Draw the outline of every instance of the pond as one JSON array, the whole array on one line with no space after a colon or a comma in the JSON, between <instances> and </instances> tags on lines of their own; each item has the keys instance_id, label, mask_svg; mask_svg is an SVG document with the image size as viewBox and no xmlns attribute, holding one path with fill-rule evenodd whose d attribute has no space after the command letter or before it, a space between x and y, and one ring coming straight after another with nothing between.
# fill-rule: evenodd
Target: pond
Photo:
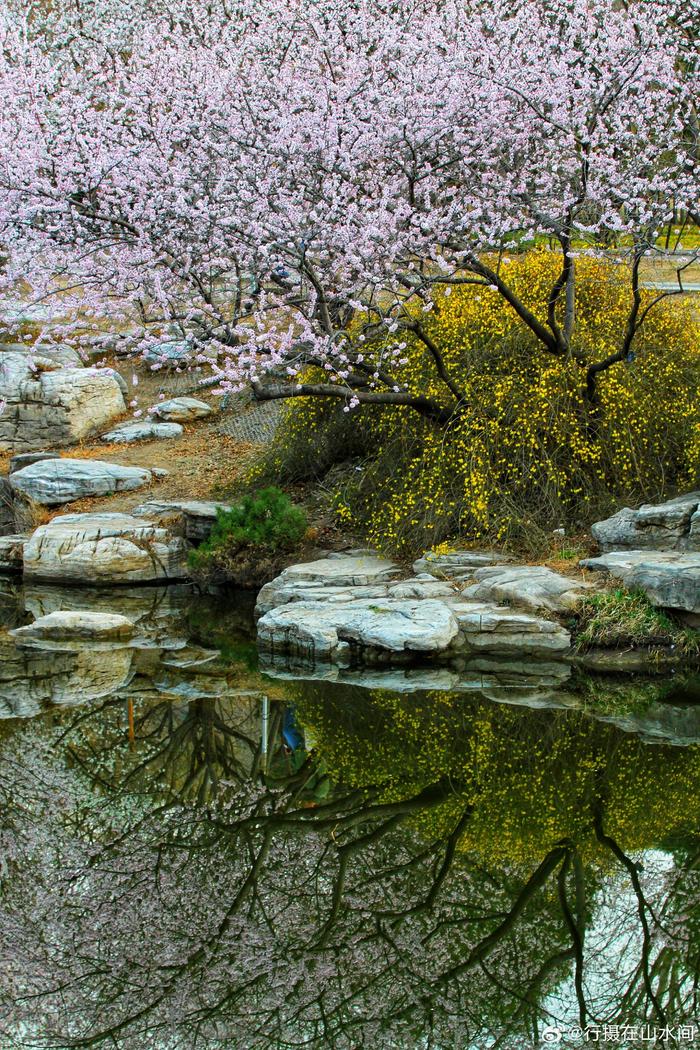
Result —
<instances>
[{"instance_id":1,"label":"pond","mask_svg":"<svg viewBox=\"0 0 700 1050\"><path fill-rule=\"evenodd\" d=\"M602 1043L635 1047L690 1045L700 1040L696 1026L700 969L700 693L697 679L594 678L551 665L501 665L485 660L446 680L421 669L332 672L257 664L250 599L204 597L185 587L93 592L5 587L0 599L6 629L61 607L122 612L139 621L139 637L122 644L47 643L19 649L5 630L0 645L0 1047L116 1047L130 1050L332 1048L474 1050Z\"/></svg>"}]
</instances>

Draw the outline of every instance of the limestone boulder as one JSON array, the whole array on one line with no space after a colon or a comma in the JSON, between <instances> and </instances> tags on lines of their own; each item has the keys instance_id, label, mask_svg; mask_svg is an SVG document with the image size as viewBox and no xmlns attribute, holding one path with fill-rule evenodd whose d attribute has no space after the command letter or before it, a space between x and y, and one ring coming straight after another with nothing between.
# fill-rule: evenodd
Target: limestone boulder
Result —
<instances>
[{"instance_id":1,"label":"limestone boulder","mask_svg":"<svg viewBox=\"0 0 700 1050\"><path fill-rule=\"evenodd\" d=\"M459 637L453 646L468 653L494 653L503 656L523 655L533 657L559 657L570 650L571 641L569 632L557 622L528 613L514 610L488 602L453 600L448 605L458 621Z\"/></svg>"},{"instance_id":2,"label":"limestone boulder","mask_svg":"<svg viewBox=\"0 0 700 1050\"><path fill-rule=\"evenodd\" d=\"M116 492L133 490L151 482L153 478L152 472L144 468L124 466L105 461L60 458L36 462L10 475L9 482L13 488L23 493L37 503L50 506L63 504L87 497L110 495Z\"/></svg>"},{"instance_id":3,"label":"limestone boulder","mask_svg":"<svg viewBox=\"0 0 700 1050\"><path fill-rule=\"evenodd\" d=\"M102 435L102 441L110 443L132 443L147 440L170 439L180 437L184 431L179 423L162 423L147 421L121 424Z\"/></svg>"},{"instance_id":4,"label":"limestone boulder","mask_svg":"<svg viewBox=\"0 0 700 1050\"><path fill-rule=\"evenodd\" d=\"M214 411L212 407L203 401L188 396L182 396L166 400L157 404L150 410L152 415L158 419L171 422L186 423L211 415Z\"/></svg>"},{"instance_id":5,"label":"limestone boulder","mask_svg":"<svg viewBox=\"0 0 700 1050\"><path fill-rule=\"evenodd\" d=\"M625 508L611 517L592 526L592 535L603 553L617 550L700 551L700 491L695 491L658 505L643 505L637 509Z\"/></svg>"},{"instance_id":6,"label":"limestone boulder","mask_svg":"<svg viewBox=\"0 0 700 1050\"><path fill-rule=\"evenodd\" d=\"M199 543L208 538L217 517L217 511L230 509L229 505L212 501L165 501L151 500L134 508L131 513L137 517L144 517L167 526L194 543Z\"/></svg>"},{"instance_id":7,"label":"limestone boulder","mask_svg":"<svg viewBox=\"0 0 700 1050\"><path fill-rule=\"evenodd\" d=\"M581 562L582 566L596 572L601 572L619 581L629 589L641 589L656 606L692 613L700 614L700 552L638 550L634 551L613 551L596 558L586 559Z\"/></svg>"},{"instance_id":8,"label":"limestone boulder","mask_svg":"<svg viewBox=\"0 0 700 1050\"><path fill-rule=\"evenodd\" d=\"M340 602L294 602L271 610L258 620L258 643L265 650L309 654L316 659L327 660L337 655L340 647L345 652L352 643L364 649L398 652L428 653L445 650L458 633L457 619L444 603L432 600L383 599Z\"/></svg>"},{"instance_id":9,"label":"limestone boulder","mask_svg":"<svg viewBox=\"0 0 700 1050\"><path fill-rule=\"evenodd\" d=\"M0 537L0 574L10 574L21 573L23 570L23 558L24 548L29 538L28 534L13 534Z\"/></svg>"},{"instance_id":10,"label":"limestone boulder","mask_svg":"<svg viewBox=\"0 0 700 1050\"><path fill-rule=\"evenodd\" d=\"M60 582L79 582L89 584L121 584L129 582L142 583L186 578L189 545L183 538L174 536L166 529L153 522L119 513L65 514L38 528L24 547L24 577Z\"/></svg>"},{"instance_id":11,"label":"limestone boulder","mask_svg":"<svg viewBox=\"0 0 700 1050\"><path fill-rule=\"evenodd\" d=\"M176 369L185 367L197 360L205 359L216 360L217 352L214 348L199 348L195 349L191 343L185 340L177 339L169 339L153 345L147 349L143 356L145 361L153 370L164 369Z\"/></svg>"},{"instance_id":12,"label":"limestone boulder","mask_svg":"<svg viewBox=\"0 0 700 1050\"><path fill-rule=\"evenodd\" d=\"M73 444L103 427L125 411L124 396L113 375L95 368L67 367L48 357L16 352L0 352L0 397L6 404L0 419L0 449L14 452L31 451Z\"/></svg>"},{"instance_id":13,"label":"limestone boulder","mask_svg":"<svg viewBox=\"0 0 700 1050\"><path fill-rule=\"evenodd\" d=\"M329 557L306 563L301 563L288 567L276 578L263 586L258 595L256 606L256 616L260 616L281 605L300 600L326 600L334 589L337 600L350 600L354 597L381 597L387 594L385 584L401 575L398 565L386 559L371 555ZM373 589L361 595L353 594L346 589L353 587L369 587Z\"/></svg>"},{"instance_id":14,"label":"limestone boulder","mask_svg":"<svg viewBox=\"0 0 700 1050\"><path fill-rule=\"evenodd\" d=\"M11 457L9 464L9 472L10 474L22 469L34 463L52 459L57 459L61 458L59 452L43 451L36 451L38 452L19 453Z\"/></svg>"},{"instance_id":15,"label":"limestone boulder","mask_svg":"<svg viewBox=\"0 0 700 1050\"><path fill-rule=\"evenodd\" d=\"M473 600L503 602L535 610L543 609L556 613L565 613L573 610L584 595L592 589L592 585L560 574L544 566L493 566L476 570L473 574L477 582L463 590L462 597Z\"/></svg>"},{"instance_id":16,"label":"limestone boulder","mask_svg":"<svg viewBox=\"0 0 700 1050\"><path fill-rule=\"evenodd\" d=\"M27 496L13 487L7 478L0 478L0 535L14 534L18 532L23 532L31 527L34 519L34 513L31 502Z\"/></svg>"}]
</instances>

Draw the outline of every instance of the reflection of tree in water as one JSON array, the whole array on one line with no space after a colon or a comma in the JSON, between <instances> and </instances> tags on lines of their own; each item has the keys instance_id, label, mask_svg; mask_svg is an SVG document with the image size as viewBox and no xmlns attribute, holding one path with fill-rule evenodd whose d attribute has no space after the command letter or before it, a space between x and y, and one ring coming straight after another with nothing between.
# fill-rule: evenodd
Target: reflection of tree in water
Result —
<instances>
[{"instance_id":1,"label":"reflection of tree in water","mask_svg":"<svg viewBox=\"0 0 700 1050\"><path fill-rule=\"evenodd\" d=\"M317 741L317 751L293 763L281 746L283 706L272 704L267 772L262 768L257 700L247 716L239 701L137 704L135 748L129 749L122 701L57 717L57 727L19 729L4 743L0 779L5 864L0 1028L10 1039L23 1029L54 1045L145 1047L299 1047L528 1046L544 1022L679 1022L695 1016L699 920L700 751L643 746L637 739L573 713L525 711L442 695L409 697L307 687L295 700L300 723ZM323 760L334 786L326 799L312 789ZM54 744L60 734L72 757L67 767Z\"/></svg>"}]
</instances>

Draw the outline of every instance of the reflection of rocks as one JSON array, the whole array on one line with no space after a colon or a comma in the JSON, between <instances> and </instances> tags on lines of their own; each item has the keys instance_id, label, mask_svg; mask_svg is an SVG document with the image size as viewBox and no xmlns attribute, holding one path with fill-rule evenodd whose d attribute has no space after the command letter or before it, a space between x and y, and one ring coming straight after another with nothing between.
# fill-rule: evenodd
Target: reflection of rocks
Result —
<instances>
[{"instance_id":1,"label":"reflection of rocks","mask_svg":"<svg viewBox=\"0 0 700 1050\"><path fill-rule=\"evenodd\" d=\"M472 574L477 582L462 591L463 597L499 602L503 601L535 610L542 609L557 613L572 611L591 585L562 575L544 566L499 566L479 569Z\"/></svg>"},{"instance_id":2,"label":"reflection of rocks","mask_svg":"<svg viewBox=\"0 0 700 1050\"><path fill-rule=\"evenodd\" d=\"M36 462L10 475L10 486L23 492L37 503L45 505L58 505L87 497L102 496L118 492L136 489L152 481L152 472L144 468L130 467L103 461L60 458Z\"/></svg>"},{"instance_id":3,"label":"reflection of rocks","mask_svg":"<svg viewBox=\"0 0 700 1050\"><path fill-rule=\"evenodd\" d=\"M517 697L536 706L546 700L551 707L557 692L571 672L565 664L540 661L520 661L516 663L482 658L471 660L460 671L449 667L365 668L348 668L327 664L311 665L280 658L265 661L262 668L267 676L282 681L307 680L352 685L365 689L379 689L403 693L432 691L468 693L480 693L489 698L505 702L515 702ZM560 706L570 706L565 697Z\"/></svg>"},{"instance_id":4,"label":"reflection of rocks","mask_svg":"<svg viewBox=\"0 0 700 1050\"><path fill-rule=\"evenodd\" d=\"M185 613L191 605L195 591L191 584L170 584L166 586L122 586L117 590L111 587L93 587L86 589L71 587L49 586L27 580L23 588L24 607L36 619L57 611L89 611L95 613L118 613L138 624L140 633L167 628L184 629L181 622Z\"/></svg>"},{"instance_id":5,"label":"reflection of rocks","mask_svg":"<svg viewBox=\"0 0 700 1050\"><path fill-rule=\"evenodd\" d=\"M685 553L678 551L645 551L633 550L612 552L596 558L586 559L580 563L588 569L609 574L629 589L639 588L645 592L654 605L700 614L700 553Z\"/></svg>"},{"instance_id":6,"label":"reflection of rocks","mask_svg":"<svg viewBox=\"0 0 700 1050\"><path fill-rule=\"evenodd\" d=\"M91 650L61 651L17 647L9 638L0 636L0 717L27 717L38 713L45 704L65 704L76 705L112 695L127 686L132 674L132 650L123 646L113 646L96 654Z\"/></svg>"},{"instance_id":7,"label":"reflection of rocks","mask_svg":"<svg viewBox=\"0 0 700 1050\"><path fill-rule=\"evenodd\" d=\"M643 739L651 743L664 743L682 747L700 744L700 706L675 706L663 703L652 703L643 713L605 714L592 709L587 712L596 720L612 724L626 732L638 735Z\"/></svg>"},{"instance_id":8,"label":"reflection of rocks","mask_svg":"<svg viewBox=\"0 0 700 1050\"><path fill-rule=\"evenodd\" d=\"M193 421L197 419L206 417L212 414L213 410L207 403L188 396L180 396L158 403L150 410L152 415L162 420L180 423Z\"/></svg>"},{"instance_id":9,"label":"reflection of rocks","mask_svg":"<svg viewBox=\"0 0 700 1050\"><path fill-rule=\"evenodd\" d=\"M556 622L487 602L468 600L460 594L457 584L423 576L401 581L394 580L399 567L375 557L345 556L292 566L261 590L256 607L259 645L266 652L276 654L289 653L325 661L347 663L357 657L369 662L403 662L423 652L442 661L453 660L462 654L486 651L505 655L558 656L567 652L571 643L568 632Z\"/></svg>"},{"instance_id":10,"label":"reflection of rocks","mask_svg":"<svg viewBox=\"0 0 700 1050\"><path fill-rule=\"evenodd\" d=\"M121 424L102 436L102 441L110 443L133 443L146 440L169 439L180 437L184 431L179 423L161 423L146 421Z\"/></svg>"},{"instance_id":11,"label":"reflection of rocks","mask_svg":"<svg viewBox=\"0 0 700 1050\"><path fill-rule=\"evenodd\" d=\"M7 404L0 420L0 449L22 451L72 444L105 425L125 411L124 396L114 377L97 369L65 366L54 348L41 348L37 355L14 352L0 353L0 396Z\"/></svg>"},{"instance_id":12,"label":"reflection of rocks","mask_svg":"<svg viewBox=\"0 0 700 1050\"><path fill-rule=\"evenodd\" d=\"M187 577L187 542L154 523L120 513L65 514L38 528L24 548L24 576L60 581L74 581L84 583L109 583L146 582Z\"/></svg>"},{"instance_id":13,"label":"reflection of rocks","mask_svg":"<svg viewBox=\"0 0 700 1050\"><path fill-rule=\"evenodd\" d=\"M121 615L113 613L99 613L81 610L82 611L57 611L41 617L30 624L9 632L19 645L31 645L37 642L47 641L64 641L112 642L130 640L134 634L134 625L132 621Z\"/></svg>"},{"instance_id":14,"label":"reflection of rocks","mask_svg":"<svg viewBox=\"0 0 700 1050\"><path fill-rule=\"evenodd\" d=\"M635 510L626 508L609 518L592 526L592 534L603 553L617 550L700 551L700 492L696 491L676 498L660 505L645 505Z\"/></svg>"}]
</instances>

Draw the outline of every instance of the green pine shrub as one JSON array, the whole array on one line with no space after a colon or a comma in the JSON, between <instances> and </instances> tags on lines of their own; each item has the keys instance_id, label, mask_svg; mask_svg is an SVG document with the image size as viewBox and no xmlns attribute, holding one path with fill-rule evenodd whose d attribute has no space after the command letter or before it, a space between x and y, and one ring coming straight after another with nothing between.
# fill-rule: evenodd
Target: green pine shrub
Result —
<instances>
[{"instance_id":1,"label":"green pine shrub","mask_svg":"<svg viewBox=\"0 0 700 1050\"><path fill-rule=\"evenodd\" d=\"M307 531L306 516L301 509L293 505L287 496L277 488L272 486L244 497L241 502L227 510L218 510L216 521L207 540L190 553L189 561L196 577L208 581L227 581L243 586L256 586L275 575L282 567L288 555L300 545Z\"/></svg>"}]
</instances>

